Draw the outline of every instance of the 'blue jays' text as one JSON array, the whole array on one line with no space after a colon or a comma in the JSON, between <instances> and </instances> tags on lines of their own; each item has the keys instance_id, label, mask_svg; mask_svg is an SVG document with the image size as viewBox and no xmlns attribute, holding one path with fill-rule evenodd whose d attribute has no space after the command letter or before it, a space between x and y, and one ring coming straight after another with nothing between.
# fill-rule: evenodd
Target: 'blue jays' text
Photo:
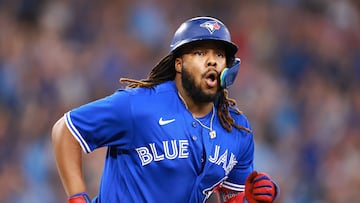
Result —
<instances>
[{"instance_id":1,"label":"'blue jays' text","mask_svg":"<svg viewBox=\"0 0 360 203\"><path fill-rule=\"evenodd\" d=\"M153 161L161 161L166 159L170 160L178 158L181 159L189 157L189 140L171 140L169 141L163 141L161 146L154 144L156 143L151 143L147 146L136 148L136 150L143 166L149 164ZM226 175L230 172L232 168L236 165L237 161L234 154L232 153L229 154L228 150L226 150L220 155L220 146L215 144L215 149L213 154L208 157L208 161L223 167ZM162 151L164 153L158 153Z\"/></svg>"}]
</instances>

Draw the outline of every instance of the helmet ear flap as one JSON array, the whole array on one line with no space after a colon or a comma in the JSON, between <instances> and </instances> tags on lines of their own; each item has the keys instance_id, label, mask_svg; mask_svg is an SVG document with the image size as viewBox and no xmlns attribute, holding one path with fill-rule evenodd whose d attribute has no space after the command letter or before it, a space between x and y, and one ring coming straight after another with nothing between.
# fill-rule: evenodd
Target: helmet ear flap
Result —
<instances>
[{"instance_id":1,"label":"helmet ear flap","mask_svg":"<svg viewBox=\"0 0 360 203\"><path fill-rule=\"evenodd\" d=\"M233 64L228 68L226 68L221 72L220 77L220 86L223 88L227 88L233 84L235 80L238 73L238 71L240 68L241 61L239 58L235 58Z\"/></svg>"}]
</instances>

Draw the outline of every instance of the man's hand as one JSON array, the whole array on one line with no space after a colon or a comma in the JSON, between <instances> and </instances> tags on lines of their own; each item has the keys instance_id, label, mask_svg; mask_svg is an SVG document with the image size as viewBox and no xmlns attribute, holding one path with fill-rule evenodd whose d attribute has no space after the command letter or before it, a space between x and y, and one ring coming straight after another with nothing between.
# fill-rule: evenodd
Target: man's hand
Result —
<instances>
[{"instance_id":1,"label":"man's hand","mask_svg":"<svg viewBox=\"0 0 360 203\"><path fill-rule=\"evenodd\" d=\"M248 177L246 181L245 190L245 196L248 202L251 203L270 203L274 201L279 192L279 189L275 182L271 180L270 176L265 173L258 173L257 171L253 171Z\"/></svg>"},{"instance_id":2,"label":"man's hand","mask_svg":"<svg viewBox=\"0 0 360 203\"><path fill-rule=\"evenodd\" d=\"M91 203L91 201L87 193L85 192L81 192L83 193L78 193L69 197L68 199L68 203Z\"/></svg>"}]
</instances>

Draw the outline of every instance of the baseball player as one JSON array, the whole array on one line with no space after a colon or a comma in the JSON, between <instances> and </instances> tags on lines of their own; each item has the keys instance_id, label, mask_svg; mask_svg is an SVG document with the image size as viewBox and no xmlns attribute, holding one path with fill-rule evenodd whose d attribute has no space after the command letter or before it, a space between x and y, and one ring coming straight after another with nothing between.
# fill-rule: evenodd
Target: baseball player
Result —
<instances>
[{"instance_id":1,"label":"baseball player","mask_svg":"<svg viewBox=\"0 0 360 203\"><path fill-rule=\"evenodd\" d=\"M127 88L118 90L111 95L71 110L58 120L52 131L52 139L58 171L70 203L116 203L120 202L131 203L147 202L152 203L170 202L175 203L231 202L268 203L273 202L279 193L279 188L269 175L255 171L253 166L254 150L254 141L251 127L247 119L236 106L236 101L228 97L228 88L234 81L240 66L240 59L235 57L238 48L232 41L228 30L222 22L212 17L197 17L185 21L176 31L170 46L170 51L152 70L146 79L136 80L125 78L119 80L128 84ZM99 191L97 196L91 200L87 194L82 172L82 151L89 153L100 147L108 147Z\"/></svg>"}]
</instances>

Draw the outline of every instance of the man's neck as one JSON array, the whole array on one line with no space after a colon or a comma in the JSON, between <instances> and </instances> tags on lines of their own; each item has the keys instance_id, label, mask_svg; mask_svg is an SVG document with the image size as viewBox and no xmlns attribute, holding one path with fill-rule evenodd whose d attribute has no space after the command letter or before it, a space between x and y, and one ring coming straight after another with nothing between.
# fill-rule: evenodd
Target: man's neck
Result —
<instances>
[{"instance_id":1,"label":"man's neck","mask_svg":"<svg viewBox=\"0 0 360 203\"><path fill-rule=\"evenodd\" d=\"M195 102L188 94L187 95L184 89L178 89L178 93L180 98L183 102L187 109L191 112L194 117L202 117L206 115L211 111L212 111L213 105L213 103L212 102L202 103Z\"/></svg>"}]
</instances>

